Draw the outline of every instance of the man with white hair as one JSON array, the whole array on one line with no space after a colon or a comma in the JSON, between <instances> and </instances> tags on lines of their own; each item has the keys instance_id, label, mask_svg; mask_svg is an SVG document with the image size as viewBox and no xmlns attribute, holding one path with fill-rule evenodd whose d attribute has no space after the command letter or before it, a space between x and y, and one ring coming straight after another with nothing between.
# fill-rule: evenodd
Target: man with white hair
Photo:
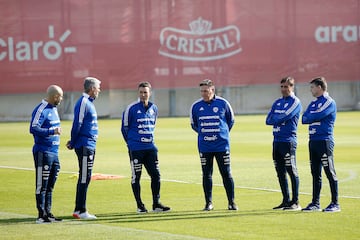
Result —
<instances>
[{"instance_id":1,"label":"man with white hair","mask_svg":"<svg viewBox=\"0 0 360 240\"><path fill-rule=\"evenodd\" d=\"M75 208L73 213L73 217L79 219L84 219L89 220L96 219L96 216L88 212L86 206L86 199L88 187L91 179L92 171L95 157L96 143L98 136L98 132L97 113L93 101L97 98L100 91L100 87L101 81L93 77L87 77L84 81L84 92L83 94L76 103L74 109L74 118L71 133L71 139L67 143L67 149L74 149L78 159L79 171L79 175L77 184Z\"/></svg>"}]
</instances>

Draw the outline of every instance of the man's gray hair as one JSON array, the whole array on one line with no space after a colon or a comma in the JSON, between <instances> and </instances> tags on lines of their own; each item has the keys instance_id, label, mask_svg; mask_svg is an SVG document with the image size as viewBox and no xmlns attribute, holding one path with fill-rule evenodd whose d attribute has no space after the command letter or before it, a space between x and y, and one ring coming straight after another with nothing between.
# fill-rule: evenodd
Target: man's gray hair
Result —
<instances>
[{"instance_id":1,"label":"man's gray hair","mask_svg":"<svg viewBox=\"0 0 360 240\"><path fill-rule=\"evenodd\" d=\"M84 90L87 94L94 86L99 87L99 86L101 83L101 81L96 78L92 77L86 77L84 81Z\"/></svg>"}]
</instances>

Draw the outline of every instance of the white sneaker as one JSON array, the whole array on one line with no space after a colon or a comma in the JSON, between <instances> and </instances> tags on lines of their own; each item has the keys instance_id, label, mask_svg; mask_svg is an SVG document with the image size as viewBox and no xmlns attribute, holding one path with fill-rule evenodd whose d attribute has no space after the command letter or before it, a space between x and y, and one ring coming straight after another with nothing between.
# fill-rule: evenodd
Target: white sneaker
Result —
<instances>
[{"instance_id":1,"label":"white sneaker","mask_svg":"<svg viewBox=\"0 0 360 240\"><path fill-rule=\"evenodd\" d=\"M96 216L91 214L87 211L79 214L79 219L89 220L93 220L98 218Z\"/></svg>"}]
</instances>

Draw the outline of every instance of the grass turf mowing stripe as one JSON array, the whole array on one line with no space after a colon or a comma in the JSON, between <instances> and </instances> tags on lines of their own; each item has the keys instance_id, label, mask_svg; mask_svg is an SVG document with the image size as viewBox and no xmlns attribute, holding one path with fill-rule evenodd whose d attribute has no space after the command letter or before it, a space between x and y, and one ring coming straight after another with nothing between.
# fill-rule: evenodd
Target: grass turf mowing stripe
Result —
<instances>
[{"instance_id":1,"label":"grass turf mowing stripe","mask_svg":"<svg viewBox=\"0 0 360 240\"><path fill-rule=\"evenodd\" d=\"M235 188L253 190L265 191L272 192L279 192L281 191L277 189L261 188L253 187L239 186L235 186ZM163 179L160 181L168 182L172 182L188 184L201 184L203 183L189 182L179 180ZM0 166L0 168L9 169L19 170L34 171L34 169L29 168L25 168L10 166ZM350 176L344 180L342 181L348 181L357 177L356 173L350 169L349 174ZM339 194L339 198L358 199L360 199L360 196L340 195ZM61 173L70 174L78 174L75 172L65 171L61 171ZM299 194L306 195L311 195L311 193L301 192L299 192ZM215 184L214 182L213 186L224 186L221 184ZM143 179L148 180L150 180L150 178L144 176ZM111 174L102 174L105 175L113 175ZM121 178L125 178L127 177L121 176ZM338 181L341 182L341 180ZM320 195L323 196L325 195Z\"/></svg>"},{"instance_id":2,"label":"grass turf mowing stripe","mask_svg":"<svg viewBox=\"0 0 360 240\"><path fill-rule=\"evenodd\" d=\"M149 238L161 240L169 240L167 239L176 240L216 240L214 239L204 238L193 236L155 231L139 229L126 227L105 225L92 221L84 221L75 219L71 220L66 219L61 222L49 224L46 224L46 226L65 227L67 232L69 233L69 225L73 226L75 232L80 230L75 228L82 228L89 233L93 232L106 234L110 231L119 237L131 237L131 239L149 239ZM20 214L5 212L0 212L0 219L2 223L9 219L9 223L6 224L0 224L0 228L3 225L7 225L8 228L9 225L24 224L24 222L30 224L35 224L35 217L30 215ZM24 219L22 222L16 221L16 219ZM80 234L78 236L84 237L84 235Z\"/></svg>"}]
</instances>

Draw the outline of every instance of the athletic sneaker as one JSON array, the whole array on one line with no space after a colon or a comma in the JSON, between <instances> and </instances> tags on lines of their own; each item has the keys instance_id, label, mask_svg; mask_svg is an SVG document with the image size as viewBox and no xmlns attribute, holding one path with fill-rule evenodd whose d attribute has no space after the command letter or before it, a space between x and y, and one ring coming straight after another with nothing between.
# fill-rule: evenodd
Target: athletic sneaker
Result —
<instances>
[{"instance_id":1,"label":"athletic sneaker","mask_svg":"<svg viewBox=\"0 0 360 240\"><path fill-rule=\"evenodd\" d=\"M143 214L141 213L147 213L148 211L145 206L144 204L140 205L139 205L137 209L137 213Z\"/></svg>"},{"instance_id":2,"label":"athletic sneaker","mask_svg":"<svg viewBox=\"0 0 360 240\"><path fill-rule=\"evenodd\" d=\"M80 219L80 218L79 214L80 216L80 211L74 211L72 215L74 218L79 219Z\"/></svg>"},{"instance_id":3,"label":"athletic sneaker","mask_svg":"<svg viewBox=\"0 0 360 240\"><path fill-rule=\"evenodd\" d=\"M36 224L44 224L51 223L51 220L46 216L42 216L44 217L40 217L36 219Z\"/></svg>"},{"instance_id":4,"label":"athletic sneaker","mask_svg":"<svg viewBox=\"0 0 360 240\"><path fill-rule=\"evenodd\" d=\"M91 214L87 211L79 214L80 219L89 220L93 220L98 218L94 215L92 214Z\"/></svg>"},{"instance_id":5,"label":"athletic sneaker","mask_svg":"<svg viewBox=\"0 0 360 240\"><path fill-rule=\"evenodd\" d=\"M98 218L96 216L91 214L87 211L82 213L79 212L81 211L76 211L73 213L73 217L77 219L89 220L93 220Z\"/></svg>"},{"instance_id":6,"label":"athletic sneaker","mask_svg":"<svg viewBox=\"0 0 360 240\"><path fill-rule=\"evenodd\" d=\"M52 222L58 222L63 221L63 219L55 217L52 213L48 213L50 214L47 214L48 219Z\"/></svg>"},{"instance_id":7,"label":"athletic sneaker","mask_svg":"<svg viewBox=\"0 0 360 240\"><path fill-rule=\"evenodd\" d=\"M289 207L291 205L287 202L282 202L281 204L275 207L273 207L273 210L282 210L286 207Z\"/></svg>"},{"instance_id":8,"label":"athletic sneaker","mask_svg":"<svg viewBox=\"0 0 360 240\"><path fill-rule=\"evenodd\" d=\"M238 209L238 207L235 202L231 202L233 203L229 203L228 208L228 210L233 210L237 211Z\"/></svg>"},{"instance_id":9,"label":"athletic sneaker","mask_svg":"<svg viewBox=\"0 0 360 240\"><path fill-rule=\"evenodd\" d=\"M296 203L292 203L288 206L283 208L284 211L298 211L302 210L301 207L298 202L294 202Z\"/></svg>"},{"instance_id":10,"label":"athletic sneaker","mask_svg":"<svg viewBox=\"0 0 360 240\"><path fill-rule=\"evenodd\" d=\"M316 212L321 211L320 205L319 204L310 203L307 207L302 209L302 211L307 212Z\"/></svg>"},{"instance_id":11,"label":"athletic sneaker","mask_svg":"<svg viewBox=\"0 0 360 240\"><path fill-rule=\"evenodd\" d=\"M158 204L153 204L153 211L156 212L165 212L170 211L170 207L165 206L160 203L156 203Z\"/></svg>"},{"instance_id":12,"label":"athletic sneaker","mask_svg":"<svg viewBox=\"0 0 360 240\"><path fill-rule=\"evenodd\" d=\"M323 208L323 212L339 212L341 211L340 206L339 204L334 203L330 203L324 210Z\"/></svg>"},{"instance_id":13,"label":"athletic sneaker","mask_svg":"<svg viewBox=\"0 0 360 240\"><path fill-rule=\"evenodd\" d=\"M210 211L214 209L214 207L212 203L213 202L210 202L206 203L206 204L203 210L204 211Z\"/></svg>"}]
</instances>

